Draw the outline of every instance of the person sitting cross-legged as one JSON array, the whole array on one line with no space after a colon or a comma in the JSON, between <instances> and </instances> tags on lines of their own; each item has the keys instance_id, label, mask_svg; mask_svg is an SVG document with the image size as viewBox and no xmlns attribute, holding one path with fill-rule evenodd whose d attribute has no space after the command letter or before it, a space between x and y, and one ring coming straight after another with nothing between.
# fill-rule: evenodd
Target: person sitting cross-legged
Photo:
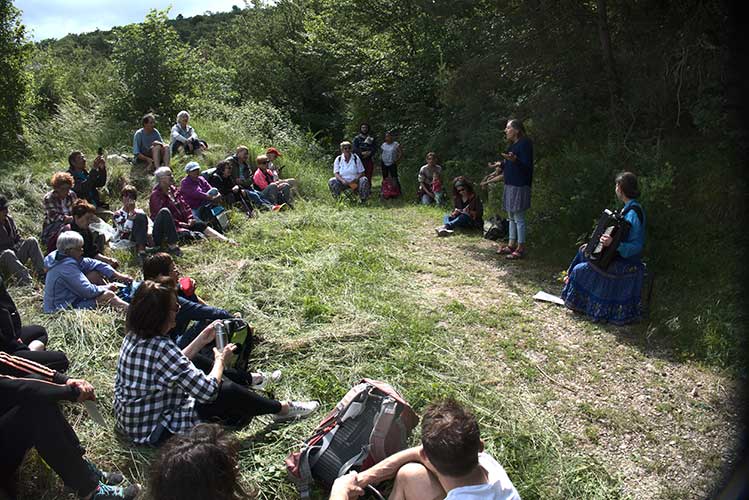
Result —
<instances>
[{"instance_id":1,"label":"person sitting cross-legged","mask_svg":"<svg viewBox=\"0 0 749 500\"><path fill-rule=\"evenodd\" d=\"M520 500L520 496L503 468L495 459L485 452L477 420L474 415L467 411L456 401L448 399L431 405L425 410L421 425L421 445L394 454L367 470L339 478L334 485L330 500L345 500L356 497L365 486L396 477L390 500Z\"/></svg>"},{"instance_id":2,"label":"person sitting cross-legged","mask_svg":"<svg viewBox=\"0 0 749 500\"><path fill-rule=\"evenodd\" d=\"M472 183L462 176L454 178L453 185L453 190L454 210L449 214L444 216L443 222L443 226L436 228L436 232L438 236L448 236L452 234L456 228L473 229L479 229L483 228L483 206L480 199L474 190Z\"/></svg>"},{"instance_id":3,"label":"person sitting cross-legged","mask_svg":"<svg viewBox=\"0 0 749 500\"><path fill-rule=\"evenodd\" d=\"M117 272L110 266L100 261L84 257L84 238L76 231L65 231L57 238L57 249L48 255L44 262L47 269L44 292L44 313L50 313L70 307L77 309L92 309L101 304L108 304L117 309L126 310L129 305L120 299L114 292L118 287L114 284L104 284L104 278L116 280L123 283L132 283L132 277Z\"/></svg>"},{"instance_id":4,"label":"person sitting cross-legged","mask_svg":"<svg viewBox=\"0 0 749 500\"><path fill-rule=\"evenodd\" d=\"M126 320L126 334L120 350L115 379L114 407L117 428L136 443L158 446L173 435L186 433L201 422L209 421L235 427L245 427L255 416L272 414L277 421L304 417L315 411L320 404L316 402L284 402L260 396L249 388L235 383L224 376L224 371L233 358L234 344L228 344L221 350L213 348L213 364L206 373L191 361L203 348L213 343L216 337L215 322L208 326L186 348L180 349L168 335L176 323L176 315L180 308L173 280L169 278L160 278L155 281L147 280L141 283L133 297Z\"/></svg>"},{"instance_id":5,"label":"person sitting cross-legged","mask_svg":"<svg viewBox=\"0 0 749 500\"><path fill-rule=\"evenodd\" d=\"M25 264L29 262L35 275L42 280L45 272L43 262L43 256L37 239L33 237L21 238L15 223L9 212L8 202L6 196L0 196L0 270L7 273L17 279L20 284L27 285L31 283L31 276Z\"/></svg>"},{"instance_id":6,"label":"person sitting cross-legged","mask_svg":"<svg viewBox=\"0 0 749 500\"><path fill-rule=\"evenodd\" d=\"M17 474L29 449L34 448L38 455L81 500L131 500L137 497L141 490L140 485L132 484L126 487L118 486L125 480L121 473L105 473L85 458L85 452L73 428L68 422L59 405L60 401L81 402L96 399L94 388L87 380L73 378L29 360L0 352L0 451L0 498L16 498L18 493Z\"/></svg>"},{"instance_id":7,"label":"person sitting cross-legged","mask_svg":"<svg viewBox=\"0 0 749 500\"><path fill-rule=\"evenodd\" d=\"M334 177L328 181L329 188L334 198L338 198L345 190L350 189L358 193L361 202L366 201L370 194L370 180L365 175L365 169L360 158L356 154L352 153L352 146L349 141L345 141L340 144L342 154L336 157L333 166Z\"/></svg>"}]
</instances>

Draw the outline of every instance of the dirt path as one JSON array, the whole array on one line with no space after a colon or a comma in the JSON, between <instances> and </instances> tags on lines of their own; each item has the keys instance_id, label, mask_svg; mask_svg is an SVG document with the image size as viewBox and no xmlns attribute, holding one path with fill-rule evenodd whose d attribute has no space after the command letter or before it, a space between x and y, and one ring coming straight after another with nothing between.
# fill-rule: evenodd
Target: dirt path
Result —
<instances>
[{"instance_id":1,"label":"dirt path","mask_svg":"<svg viewBox=\"0 0 749 500\"><path fill-rule=\"evenodd\" d=\"M634 498L704 498L710 493L713 483L720 479L723 465L732 463L736 438L739 434L738 384L715 370L673 360L668 349L646 343L635 329L594 325L559 306L532 301L531 296L540 289L557 294L561 286L554 278L555 270L539 268L531 259L513 263L495 255L492 243L475 237L457 236L443 239L435 237L432 220L424 218L420 228L410 235L408 260L422 270L413 286L430 302L456 311L450 328L459 328L471 340L462 346L467 357L487 374L483 384L495 384L548 416L557 423L567 445L594 457L603 463L611 475L621 478L627 496ZM469 328L464 325L472 312L491 321L474 321Z\"/></svg>"}]
</instances>

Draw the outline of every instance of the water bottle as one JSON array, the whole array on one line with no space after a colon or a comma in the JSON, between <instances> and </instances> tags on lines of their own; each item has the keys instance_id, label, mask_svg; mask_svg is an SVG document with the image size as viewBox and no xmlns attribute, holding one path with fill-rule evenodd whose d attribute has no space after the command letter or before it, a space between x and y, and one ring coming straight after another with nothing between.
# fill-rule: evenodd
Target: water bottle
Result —
<instances>
[{"instance_id":1,"label":"water bottle","mask_svg":"<svg viewBox=\"0 0 749 500\"><path fill-rule=\"evenodd\" d=\"M215 338L215 342L216 346L219 351L223 351L224 347L227 345L228 341L227 334L223 322L218 322L214 327L216 333Z\"/></svg>"}]
</instances>

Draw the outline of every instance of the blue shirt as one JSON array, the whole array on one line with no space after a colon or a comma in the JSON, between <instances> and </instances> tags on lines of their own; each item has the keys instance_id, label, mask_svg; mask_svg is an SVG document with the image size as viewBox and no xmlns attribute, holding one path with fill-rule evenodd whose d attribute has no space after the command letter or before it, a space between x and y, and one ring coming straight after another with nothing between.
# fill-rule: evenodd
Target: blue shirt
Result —
<instances>
[{"instance_id":1,"label":"blue shirt","mask_svg":"<svg viewBox=\"0 0 749 500\"><path fill-rule=\"evenodd\" d=\"M631 225L628 235L626 240L622 241L617 249L619 254L624 258L639 257L643 250L645 238L645 216L641 206L636 200L629 200L624 206L623 211L634 205L639 207L643 214L643 218L642 222L634 210L629 210L624 217Z\"/></svg>"},{"instance_id":2,"label":"blue shirt","mask_svg":"<svg viewBox=\"0 0 749 500\"><path fill-rule=\"evenodd\" d=\"M530 186L532 182L533 166L533 146L531 141L527 137L523 137L508 147L507 153L513 152L516 157L516 161L503 160L504 181L506 185L519 186Z\"/></svg>"},{"instance_id":3,"label":"blue shirt","mask_svg":"<svg viewBox=\"0 0 749 500\"><path fill-rule=\"evenodd\" d=\"M133 140L133 154L137 156L140 152L140 154L148 155L154 141L163 142L162 137L156 128L149 134L145 132L143 127L135 132Z\"/></svg>"}]
</instances>

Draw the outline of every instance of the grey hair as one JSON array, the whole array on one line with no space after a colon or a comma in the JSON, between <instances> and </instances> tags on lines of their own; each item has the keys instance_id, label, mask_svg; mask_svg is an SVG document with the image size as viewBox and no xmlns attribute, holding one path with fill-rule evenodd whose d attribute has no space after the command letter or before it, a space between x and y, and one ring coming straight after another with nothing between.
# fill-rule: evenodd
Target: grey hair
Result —
<instances>
[{"instance_id":1,"label":"grey hair","mask_svg":"<svg viewBox=\"0 0 749 500\"><path fill-rule=\"evenodd\" d=\"M69 250L74 248L84 246L84 241L82 235L75 231L63 231L57 239L56 248L59 254L68 255Z\"/></svg>"},{"instance_id":2,"label":"grey hair","mask_svg":"<svg viewBox=\"0 0 749 500\"><path fill-rule=\"evenodd\" d=\"M179 121L182 119L180 118L186 117L189 121L190 116L189 112L188 112L184 110L182 111L180 111L177 115L177 121Z\"/></svg>"},{"instance_id":3,"label":"grey hair","mask_svg":"<svg viewBox=\"0 0 749 500\"><path fill-rule=\"evenodd\" d=\"M154 175L158 181L161 177L172 176L173 174L172 170L168 167L167 166L163 166L158 168L154 171Z\"/></svg>"}]
</instances>

